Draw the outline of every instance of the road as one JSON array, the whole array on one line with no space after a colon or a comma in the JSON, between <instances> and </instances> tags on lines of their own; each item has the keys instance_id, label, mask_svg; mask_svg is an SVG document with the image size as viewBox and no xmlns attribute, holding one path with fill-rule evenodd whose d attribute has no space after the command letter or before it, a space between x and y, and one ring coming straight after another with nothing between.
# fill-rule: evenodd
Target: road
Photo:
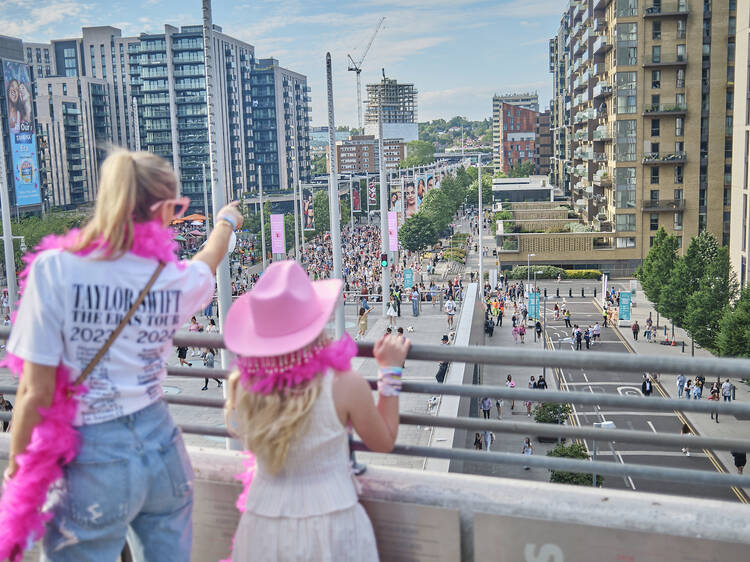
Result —
<instances>
[{"instance_id":1,"label":"road","mask_svg":"<svg viewBox=\"0 0 750 562\"><path fill-rule=\"evenodd\" d=\"M712 452L707 450L692 450L687 458L679 449L671 450L641 444L597 442L597 460L703 470L724 470ZM617 408L598 409L598 407L574 405L574 412L571 416L571 423L581 426L592 426L594 422L613 421L619 428L666 433L679 433L686 420L679 412L659 412L627 411ZM608 372L584 369L553 369L562 390L614 393L625 395L641 395L642 374L622 371ZM662 482L633 478L605 477L604 487L693 496L724 500L747 501L742 490L680 483ZM552 349L573 349L574 345L569 339L571 330L565 327L562 319L555 321L553 310L555 298L547 298L547 325L545 331L548 347ZM567 300L571 314L571 322L583 328L602 320L601 310L593 300L580 298ZM613 328L601 328L601 341L591 346L594 351L628 353L632 351L624 337ZM594 442L584 440L589 453L593 452ZM660 386L656 385L655 397L665 395ZM584 341L582 353L587 353Z\"/></svg>"}]
</instances>

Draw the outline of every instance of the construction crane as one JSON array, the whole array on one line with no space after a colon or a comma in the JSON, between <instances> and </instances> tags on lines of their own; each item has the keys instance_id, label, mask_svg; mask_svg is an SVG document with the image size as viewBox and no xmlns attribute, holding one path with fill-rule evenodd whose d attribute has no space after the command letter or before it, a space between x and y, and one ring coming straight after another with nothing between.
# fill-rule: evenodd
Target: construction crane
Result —
<instances>
[{"instance_id":1,"label":"construction crane","mask_svg":"<svg viewBox=\"0 0 750 562\"><path fill-rule=\"evenodd\" d=\"M376 36L382 25L386 17L381 17L368 43L364 49L358 61L354 60L351 55L347 55L350 62L347 70L350 71L356 72L357 92L357 104L358 126L361 132L363 127L362 118L361 84L361 78L362 64L372 45Z\"/></svg>"}]
</instances>

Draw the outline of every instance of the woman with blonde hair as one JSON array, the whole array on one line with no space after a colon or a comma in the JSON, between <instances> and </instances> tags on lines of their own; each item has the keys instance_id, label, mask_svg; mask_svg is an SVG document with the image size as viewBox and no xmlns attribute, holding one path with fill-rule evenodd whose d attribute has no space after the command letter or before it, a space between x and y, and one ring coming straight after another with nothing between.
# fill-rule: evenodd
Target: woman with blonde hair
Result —
<instances>
[{"instance_id":1,"label":"woman with blonde hair","mask_svg":"<svg viewBox=\"0 0 750 562\"><path fill-rule=\"evenodd\" d=\"M44 559L55 561L81 560L116 561L130 527L130 544L137 560L181 561L190 559L192 532L191 518L193 474L181 435L162 400L162 388L173 337L187 319L209 301L214 292L214 274L242 217L233 203L220 210L206 245L191 261L179 262L176 256L177 245L168 224L185 211L190 200L179 196L178 181L169 163L152 153L116 150L103 163L94 215L82 230L44 239L22 277L23 295L8 346L10 368L21 376L13 418L14 430L0 513L0 559L19 559L21 550L44 534ZM51 515L41 512L50 483L62 479L62 486L53 492Z\"/></svg>"},{"instance_id":2,"label":"woman with blonde hair","mask_svg":"<svg viewBox=\"0 0 750 562\"><path fill-rule=\"evenodd\" d=\"M398 432L398 398L401 388L402 367L410 344L406 339L386 334L374 345L374 356L379 366L379 399L376 407L370 387L362 376L351 370L350 361L357 347L348 335L332 343L323 331L341 295L342 282L337 279L311 282L304 270L293 261L272 263L252 290L234 303L227 316L225 334L226 347L238 355L238 371L230 376L226 426L233 428L257 461L257 469L238 504L244 510L235 536L232 561L346 560L375 561L378 557L372 525L359 502L350 466L347 427L353 427L369 449L379 452L391 452Z\"/></svg>"}]
</instances>

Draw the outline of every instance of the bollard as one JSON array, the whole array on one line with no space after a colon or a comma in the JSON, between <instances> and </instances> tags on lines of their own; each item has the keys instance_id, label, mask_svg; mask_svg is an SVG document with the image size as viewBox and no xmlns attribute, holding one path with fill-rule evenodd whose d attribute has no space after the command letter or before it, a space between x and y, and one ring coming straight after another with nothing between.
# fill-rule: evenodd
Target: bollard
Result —
<instances>
[{"instance_id":1,"label":"bollard","mask_svg":"<svg viewBox=\"0 0 750 562\"><path fill-rule=\"evenodd\" d=\"M597 296L597 288L595 287L594 290L594 292L593 295L595 299Z\"/></svg>"},{"instance_id":2,"label":"bollard","mask_svg":"<svg viewBox=\"0 0 750 562\"><path fill-rule=\"evenodd\" d=\"M560 297L559 288L557 288L556 291L556 297L558 298Z\"/></svg>"},{"instance_id":3,"label":"bollard","mask_svg":"<svg viewBox=\"0 0 750 562\"><path fill-rule=\"evenodd\" d=\"M682 345L682 353L686 352L685 351L685 343L683 340Z\"/></svg>"},{"instance_id":4,"label":"bollard","mask_svg":"<svg viewBox=\"0 0 750 562\"><path fill-rule=\"evenodd\" d=\"M664 335L667 336L667 327L665 324L664 329Z\"/></svg>"},{"instance_id":5,"label":"bollard","mask_svg":"<svg viewBox=\"0 0 750 562\"><path fill-rule=\"evenodd\" d=\"M572 298L572 288L570 288L569 291L569 297Z\"/></svg>"},{"instance_id":6,"label":"bollard","mask_svg":"<svg viewBox=\"0 0 750 562\"><path fill-rule=\"evenodd\" d=\"M548 289L544 288L544 298L548 297L547 296L547 290Z\"/></svg>"},{"instance_id":7,"label":"bollard","mask_svg":"<svg viewBox=\"0 0 750 562\"><path fill-rule=\"evenodd\" d=\"M584 289L582 286L581 291L581 297L585 297Z\"/></svg>"}]
</instances>

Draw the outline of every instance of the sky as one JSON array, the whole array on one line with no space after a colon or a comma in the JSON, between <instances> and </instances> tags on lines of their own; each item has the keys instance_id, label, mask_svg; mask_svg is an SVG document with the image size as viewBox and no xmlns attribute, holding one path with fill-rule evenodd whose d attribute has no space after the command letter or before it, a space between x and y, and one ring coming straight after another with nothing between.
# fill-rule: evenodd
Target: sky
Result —
<instances>
[{"instance_id":1,"label":"sky","mask_svg":"<svg viewBox=\"0 0 750 562\"><path fill-rule=\"evenodd\" d=\"M475 120L491 118L493 93L537 91L541 107L547 107L552 93L552 77L548 70L548 41L556 32L567 0L352 0L348 2L329 0L213 0L213 20L226 33L254 45L256 58L275 57L285 67L305 75L312 90L312 125L328 124L325 63L326 51L332 54L335 125L357 126L355 72L347 72L348 54L358 61L381 16L386 18L362 66L363 100L366 96L365 84L380 81L383 68L388 77L404 83L413 83L418 91L418 120L447 119L459 115ZM201 0L0 0L0 33L36 42L80 36L82 26L110 25L121 29L124 36L163 31L165 22L175 26L201 24Z\"/></svg>"}]
</instances>

